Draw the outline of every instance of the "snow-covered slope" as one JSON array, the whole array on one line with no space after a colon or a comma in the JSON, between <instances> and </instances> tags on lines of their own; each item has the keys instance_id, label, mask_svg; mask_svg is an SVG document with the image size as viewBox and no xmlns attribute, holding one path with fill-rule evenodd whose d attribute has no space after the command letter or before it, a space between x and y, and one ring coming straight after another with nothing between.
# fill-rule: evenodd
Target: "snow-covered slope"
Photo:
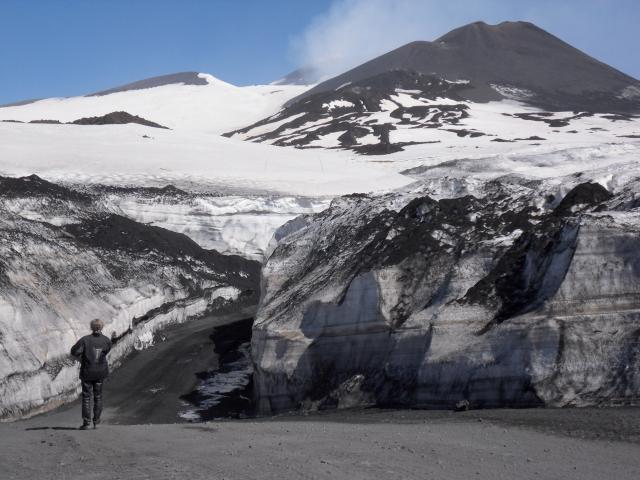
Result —
<instances>
[{"instance_id":1,"label":"snow-covered slope","mask_svg":"<svg viewBox=\"0 0 640 480\"><path fill-rule=\"evenodd\" d=\"M272 146L255 144L222 137L217 134L277 112L285 101L303 91L305 87L279 86L236 87L204 74L186 73L149 79L88 96L47 100L0 108L0 119L26 121L47 119L68 122L87 119L77 124L19 123L13 121L0 121L0 174L18 176L37 174L49 180L74 186L131 187L129 193L122 191L104 197L109 208L135 219L191 235L203 247L260 259L275 229L296 215L313 212L325 207L332 196L358 191L365 192L397 187L411 182L410 178L376 169L351 159L349 155L336 155L321 151L282 150ZM135 190L146 187L163 188L169 185L182 189L185 195L139 195ZM133 115L172 128L168 130L133 124L104 125L112 121L127 121Z\"/></svg>"},{"instance_id":2,"label":"snow-covered slope","mask_svg":"<svg viewBox=\"0 0 640 480\"><path fill-rule=\"evenodd\" d=\"M53 181L123 185L165 186L169 184L190 190L227 193L240 191L293 193L307 196L336 195L357 191L364 192L406 184L408 179L398 174L386 174L343 156L317 151L282 150L272 146L255 144L198 132L156 129L139 125L103 125L91 126L0 123L0 173L12 175L26 175L34 173Z\"/></svg>"},{"instance_id":3,"label":"snow-covered slope","mask_svg":"<svg viewBox=\"0 0 640 480\"><path fill-rule=\"evenodd\" d=\"M242 129L227 134L231 137L286 147L347 150L364 155L385 155L385 162L411 158L420 159L429 156L436 158L459 158L515 151L537 146L553 145L553 148L583 146L611 142L622 143L640 136L640 119L637 115L562 111L551 112L538 109L522 103L528 92L512 88L501 90L509 99L481 103L464 100L463 93L470 86L468 81L451 82L437 76L417 74L413 72L394 71L381 74L297 101L274 115Z\"/></svg>"},{"instance_id":4,"label":"snow-covered slope","mask_svg":"<svg viewBox=\"0 0 640 480\"><path fill-rule=\"evenodd\" d=\"M253 124L228 132L227 136L285 147L348 150L364 155L386 155L385 159L372 162L392 162L398 158L439 157L459 158L520 150L524 147L551 144L556 148L594 145L607 142L626 142L627 138L640 138L640 81L596 60L532 24L525 22L505 22L495 25L476 22L456 29L432 42L413 42L371 60L347 72L322 82L287 102L284 109Z\"/></svg>"},{"instance_id":5,"label":"snow-covered slope","mask_svg":"<svg viewBox=\"0 0 640 480\"><path fill-rule=\"evenodd\" d=\"M0 120L14 120L26 122L37 120L56 120L66 123L85 117L100 116L117 111L125 111L133 115L137 115L173 129L212 133L220 133L244 126L274 113L288 100L305 91L307 87L290 85L237 87L207 74L196 74L205 84L168 83L152 87L120 90L116 89L113 93L65 98L52 98L15 106L0 107Z\"/></svg>"}]
</instances>

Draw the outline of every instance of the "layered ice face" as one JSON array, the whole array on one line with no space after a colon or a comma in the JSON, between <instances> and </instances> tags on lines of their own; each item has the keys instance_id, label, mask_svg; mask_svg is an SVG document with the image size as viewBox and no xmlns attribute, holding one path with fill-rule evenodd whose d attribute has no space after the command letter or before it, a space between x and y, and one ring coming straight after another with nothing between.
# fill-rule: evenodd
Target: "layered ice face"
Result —
<instances>
[{"instance_id":1,"label":"layered ice face","mask_svg":"<svg viewBox=\"0 0 640 480\"><path fill-rule=\"evenodd\" d=\"M374 405L450 408L463 401L475 407L566 406L636 404L640 401L638 338L640 267L640 222L637 162L623 161L590 171L547 179L513 174L490 178L442 178L428 169L419 173L425 177L411 187L390 194L349 196L334 200L329 209L284 226L262 270L262 294L252 342L256 396L262 413L276 412L292 408L319 409Z\"/></svg>"},{"instance_id":2,"label":"layered ice face","mask_svg":"<svg viewBox=\"0 0 640 480\"><path fill-rule=\"evenodd\" d=\"M145 196L133 192L125 194L106 194L103 200L140 223L157 225L187 235L206 249L214 249L222 253L237 255L256 260L262 261L265 250L275 231L282 225L296 216L321 211L329 205L330 199L321 197L317 198L290 196L244 196L240 195L222 196L203 195L173 196Z\"/></svg>"}]
</instances>

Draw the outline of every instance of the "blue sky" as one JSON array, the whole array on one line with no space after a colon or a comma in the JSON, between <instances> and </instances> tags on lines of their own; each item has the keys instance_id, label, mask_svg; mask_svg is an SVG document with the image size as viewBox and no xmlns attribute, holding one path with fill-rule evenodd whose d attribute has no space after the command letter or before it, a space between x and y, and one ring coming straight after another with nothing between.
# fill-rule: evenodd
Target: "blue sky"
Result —
<instances>
[{"instance_id":1,"label":"blue sky","mask_svg":"<svg viewBox=\"0 0 640 480\"><path fill-rule=\"evenodd\" d=\"M0 104L21 99L83 94L155 75L191 70L207 72L234 84L268 83L304 63L314 64L332 74L414 39L432 39L458 26L478 19L492 23L518 19L529 20L601 60L635 77L640 77L640 62L638 28L640 21L640 1L628 0L266 0L0 0Z\"/></svg>"}]
</instances>

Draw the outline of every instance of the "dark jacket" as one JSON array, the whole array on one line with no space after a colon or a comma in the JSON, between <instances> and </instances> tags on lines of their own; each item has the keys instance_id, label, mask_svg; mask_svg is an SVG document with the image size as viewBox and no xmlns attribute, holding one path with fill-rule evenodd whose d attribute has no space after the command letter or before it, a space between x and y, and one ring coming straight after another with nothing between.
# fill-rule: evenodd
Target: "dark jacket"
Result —
<instances>
[{"instance_id":1,"label":"dark jacket","mask_svg":"<svg viewBox=\"0 0 640 480\"><path fill-rule=\"evenodd\" d=\"M106 357L110 350L112 345L111 341L105 336L100 333L93 333L83 337L71 348L71 355L75 357L81 362L80 379L87 381L103 381L108 375L108 363Z\"/></svg>"}]
</instances>

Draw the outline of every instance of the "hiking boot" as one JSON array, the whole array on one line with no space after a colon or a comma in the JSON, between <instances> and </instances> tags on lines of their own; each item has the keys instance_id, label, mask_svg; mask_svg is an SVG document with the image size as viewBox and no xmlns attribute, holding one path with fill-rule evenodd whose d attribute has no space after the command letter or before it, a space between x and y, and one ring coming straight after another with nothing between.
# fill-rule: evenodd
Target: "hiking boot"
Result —
<instances>
[{"instance_id":1,"label":"hiking boot","mask_svg":"<svg viewBox=\"0 0 640 480\"><path fill-rule=\"evenodd\" d=\"M89 429L90 425L90 423L86 422L79 427L79 430L85 430Z\"/></svg>"},{"instance_id":2,"label":"hiking boot","mask_svg":"<svg viewBox=\"0 0 640 480\"><path fill-rule=\"evenodd\" d=\"M98 429L98 427L100 423L100 419L95 419L97 420L93 420L93 429Z\"/></svg>"}]
</instances>

